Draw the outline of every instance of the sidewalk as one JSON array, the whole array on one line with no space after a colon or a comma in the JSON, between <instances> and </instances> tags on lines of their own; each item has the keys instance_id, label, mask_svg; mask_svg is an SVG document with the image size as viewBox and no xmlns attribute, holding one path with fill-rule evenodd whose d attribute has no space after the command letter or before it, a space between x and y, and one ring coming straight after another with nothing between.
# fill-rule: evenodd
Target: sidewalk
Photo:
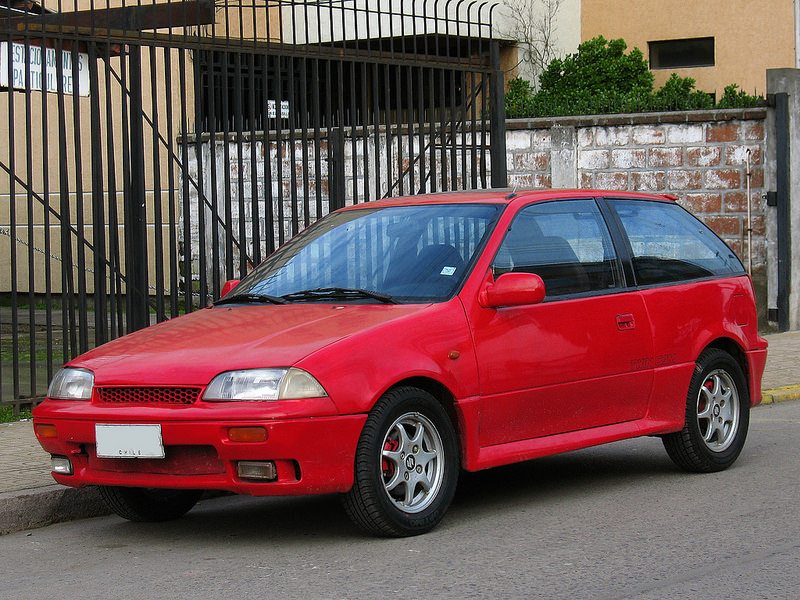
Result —
<instances>
[{"instance_id":1,"label":"sidewalk","mask_svg":"<svg viewBox=\"0 0 800 600\"><path fill-rule=\"evenodd\" d=\"M31 422L0 424L0 535L15 531L73 519L108 514L95 489L91 488L79 490L55 485L50 475L49 457L39 446L34 436ZM800 331L766 336L770 344L769 356L763 380L764 403L800 399Z\"/></svg>"}]
</instances>

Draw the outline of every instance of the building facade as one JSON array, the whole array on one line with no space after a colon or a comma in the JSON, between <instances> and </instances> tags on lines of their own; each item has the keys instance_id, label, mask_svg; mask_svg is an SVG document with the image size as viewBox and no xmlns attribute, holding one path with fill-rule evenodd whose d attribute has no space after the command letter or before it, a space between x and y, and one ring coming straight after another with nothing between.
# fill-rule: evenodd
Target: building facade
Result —
<instances>
[{"instance_id":1,"label":"building facade","mask_svg":"<svg viewBox=\"0 0 800 600\"><path fill-rule=\"evenodd\" d=\"M639 47L648 59L657 86L662 85L672 73L696 79L698 89L721 96L726 85L736 83L749 94L766 94L766 69L797 67L798 0L705 0L701 2L689 2L677 0L583 0L580 13L582 41L601 35L609 39L623 38L630 48Z\"/></svg>"}]
</instances>

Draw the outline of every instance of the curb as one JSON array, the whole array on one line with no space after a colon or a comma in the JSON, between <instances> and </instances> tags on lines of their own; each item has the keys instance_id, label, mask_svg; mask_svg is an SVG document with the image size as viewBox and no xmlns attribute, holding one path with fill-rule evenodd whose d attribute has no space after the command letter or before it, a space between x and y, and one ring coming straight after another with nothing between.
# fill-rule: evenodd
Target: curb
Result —
<instances>
[{"instance_id":1,"label":"curb","mask_svg":"<svg viewBox=\"0 0 800 600\"><path fill-rule=\"evenodd\" d=\"M773 404L778 402L782 402L800 399L800 384L785 386L762 391L762 404Z\"/></svg>"},{"instance_id":2,"label":"curb","mask_svg":"<svg viewBox=\"0 0 800 600\"><path fill-rule=\"evenodd\" d=\"M76 520L110 515L112 512L102 499L96 486L89 486L82 488L73 488L54 484L49 486L17 491L0 493L0 536L25 530L39 528L58 523ZM200 501L232 495L228 492L211 490L204 493Z\"/></svg>"},{"instance_id":3,"label":"curb","mask_svg":"<svg viewBox=\"0 0 800 600\"><path fill-rule=\"evenodd\" d=\"M0 535L41 527L60 522L106 515L111 514L99 495L97 488L91 487L77 489L54 484L49 486L19 491L0 493Z\"/></svg>"}]
</instances>

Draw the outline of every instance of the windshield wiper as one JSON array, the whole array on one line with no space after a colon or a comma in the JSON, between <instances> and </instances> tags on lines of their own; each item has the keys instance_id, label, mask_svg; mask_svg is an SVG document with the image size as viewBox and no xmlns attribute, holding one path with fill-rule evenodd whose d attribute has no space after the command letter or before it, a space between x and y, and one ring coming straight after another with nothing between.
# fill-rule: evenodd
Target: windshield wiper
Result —
<instances>
[{"instance_id":1,"label":"windshield wiper","mask_svg":"<svg viewBox=\"0 0 800 600\"><path fill-rule=\"evenodd\" d=\"M240 293L227 296L215 302L214 305L218 305L238 303L251 303L255 304L259 303L264 304L268 303L275 304L285 304L287 301L280 297L270 295L253 293Z\"/></svg>"},{"instance_id":2,"label":"windshield wiper","mask_svg":"<svg viewBox=\"0 0 800 600\"><path fill-rule=\"evenodd\" d=\"M304 300L322 299L345 300L363 298L368 298L377 300L383 303L392 304L399 303L391 296L368 290L356 288L330 287L328 288L318 288L298 291L281 296L285 301Z\"/></svg>"}]
</instances>

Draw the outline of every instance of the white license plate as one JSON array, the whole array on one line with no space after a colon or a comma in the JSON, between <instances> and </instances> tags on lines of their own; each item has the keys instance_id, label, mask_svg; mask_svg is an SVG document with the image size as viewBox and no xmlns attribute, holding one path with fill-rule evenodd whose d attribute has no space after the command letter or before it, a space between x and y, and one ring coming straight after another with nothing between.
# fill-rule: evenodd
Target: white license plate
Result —
<instances>
[{"instance_id":1,"label":"white license plate","mask_svg":"<svg viewBox=\"0 0 800 600\"><path fill-rule=\"evenodd\" d=\"M139 425L95 424L96 440L96 455L101 458L165 458L161 432L161 425L157 424Z\"/></svg>"}]
</instances>

